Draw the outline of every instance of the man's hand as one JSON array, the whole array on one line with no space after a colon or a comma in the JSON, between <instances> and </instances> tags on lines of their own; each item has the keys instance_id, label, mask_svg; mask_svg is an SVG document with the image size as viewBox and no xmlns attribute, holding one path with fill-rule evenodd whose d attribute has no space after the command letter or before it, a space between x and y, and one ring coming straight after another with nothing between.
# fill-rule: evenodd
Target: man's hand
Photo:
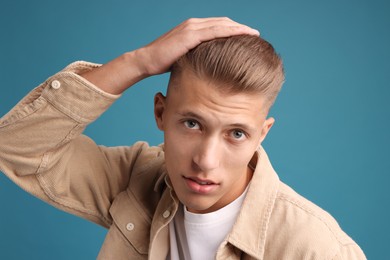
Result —
<instances>
[{"instance_id":1,"label":"man's hand","mask_svg":"<svg viewBox=\"0 0 390 260\"><path fill-rule=\"evenodd\" d=\"M132 85L146 77L167 72L173 63L183 55L202 42L218 38L226 37L243 34L259 35L259 32L249 27L238 23L228 18L193 18L184 22L146 46L134 51L124 54L99 68L93 70L81 75L105 91L114 94L120 94Z\"/></svg>"},{"instance_id":2,"label":"man's hand","mask_svg":"<svg viewBox=\"0 0 390 260\"><path fill-rule=\"evenodd\" d=\"M153 75L167 72L171 65L179 58L190 50L198 45L202 42L214 39L236 35L247 34L259 35L259 32L244 25L238 23L228 18L204 18L202 19L196 18L187 20L148 45L138 50L137 51L144 62L144 71L146 75Z\"/></svg>"}]
</instances>

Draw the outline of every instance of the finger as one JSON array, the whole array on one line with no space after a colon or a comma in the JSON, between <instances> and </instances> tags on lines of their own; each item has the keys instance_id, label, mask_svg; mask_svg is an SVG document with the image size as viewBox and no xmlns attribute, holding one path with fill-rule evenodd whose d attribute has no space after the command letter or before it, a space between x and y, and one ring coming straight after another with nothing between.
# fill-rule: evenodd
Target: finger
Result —
<instances>
[{"instance_id":1,"label":"finger","mask_svg":"<svg viewBox=\"0 0 390 260\"><path fill-rule=\"evenodd\" d=\"M245 34L259 36L260 32L257 30L244 25L241 25L237 26L213 26L201 29L193 33L197 33L198 38L201 42L210 40L212 39L226 37Z\"/></svg>"},{"instance_id":2,"label":"finger","mask_svg":"<svg viewBox=\"0 0 390 260\"><path fill-rule=\"evenodd\" d=\"M202 31L200 32L209 31L220 31L220 33L213 35L220 35L220 34L228 36L232 33L232 35L240 34L244 34L259 35L259 31L248 26L243 24L238 23L228 18L211 18L203 19L187 20L188 22L183 24L181 30L190 31ZM222 37L224 36L219 36Z\"/></svg>"},{"instance_id":3,"label":"finger","mask_svg":"<svg viewBox=\"0 0 390 260\"><path fill-rule=\"evenodd\" d=\"M246 26L230 19L226 17L227 18L223 17L221 18L201 18L203 19L196 18L192 18L188 20L181 24L182 29L187 29L192 30L190 29L196 30L214 26Z\"/></svg>"},{"instance_id":4,"label":"finger","mask_svg":"<svg viewBox=\"0 0 390 260\"><path fill-rule=\"evenodd\" d=\"M230 18L226 17L208 17L206 18L190 18L184 21L183 23L199 23L211 21L233 21Z\"/></svg>"}]
</instances>

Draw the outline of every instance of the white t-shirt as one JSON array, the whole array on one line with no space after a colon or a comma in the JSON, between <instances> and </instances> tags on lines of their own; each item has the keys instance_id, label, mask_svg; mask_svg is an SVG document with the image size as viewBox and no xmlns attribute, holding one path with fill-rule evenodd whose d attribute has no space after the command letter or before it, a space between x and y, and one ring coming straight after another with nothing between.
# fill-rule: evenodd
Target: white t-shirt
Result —
<instances>
[{"instance_id":1,"label":"white t-shirt","mask_svg":"<svg viewBox=\"0 0 390 260\"><path fill-rule=\"evenodd\" d=\"M197 214L187 211L186 207L180 204L178 211L173 220L169 225L170 241L170 253L167 259L174 260L208 260L214 259L218 248L231 230L239 213L242 204L246 194L246 190L241 196L231 203L217 211L205 214Z\"/></svg>"}]
</instances>

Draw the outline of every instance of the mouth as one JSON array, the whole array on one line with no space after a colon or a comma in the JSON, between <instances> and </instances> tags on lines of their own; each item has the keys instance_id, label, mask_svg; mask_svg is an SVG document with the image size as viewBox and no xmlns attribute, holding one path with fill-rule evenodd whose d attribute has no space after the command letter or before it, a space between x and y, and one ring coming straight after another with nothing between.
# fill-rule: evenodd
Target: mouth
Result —
<instances>
[{"instance_id":1,"label":"mouth","mask_svg":"<svg viewBox=\"0 0 390 260\"><path fill-rule=\"evenodd\" d=\"M187 188L189 188L190 191L201 194L207 194L212 192L216 189L218 188L219 184L207 179L202 179L195 177L187 177L183 176L183 178L186 184Z\"/></svg>"}]
</instances>

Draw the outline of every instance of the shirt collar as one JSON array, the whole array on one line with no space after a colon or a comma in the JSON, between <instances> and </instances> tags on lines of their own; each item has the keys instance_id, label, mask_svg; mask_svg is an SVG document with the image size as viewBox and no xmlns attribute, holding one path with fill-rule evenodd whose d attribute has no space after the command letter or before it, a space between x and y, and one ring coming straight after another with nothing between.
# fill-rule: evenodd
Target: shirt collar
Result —
<instances>
[{"instance_id":1,"label":"shirt collar","mask_svg":"<svg viewBox=\"0 0 390 260\"><path fill-rule=\"evenodd\" d=\"M249 166L255 170L244 201L236 222L227 238L228 242L247 254L252 256L257 259L263 259L265 248L266 235L269 221L274 205L280 182L277 174L273 168L264 149L261 146L255 153L251 161ZM177 198L173 191L172 186L164 165L163 173L157 181L155 186L155 190L160 190L162 186L167 185L168 189L164 192L170 192L171 203L175 204L179 203Z\"/></svg>"},{"instance_id":2,"label":"shirt collar","mask_svg":"<svg viewBox=\"0 0 390 260\"><path fill-rule=\"evenodd\" d=\"M235 225L227 238L228 242L248 254L258 259L262 259L264 254L267 229L271 214L275 201L279 185L279 179L271 164L265 151L261 146L256 152L251 161L251 166L255 165L255 170L245 199Z\"/></svg>"}]
</instances>

